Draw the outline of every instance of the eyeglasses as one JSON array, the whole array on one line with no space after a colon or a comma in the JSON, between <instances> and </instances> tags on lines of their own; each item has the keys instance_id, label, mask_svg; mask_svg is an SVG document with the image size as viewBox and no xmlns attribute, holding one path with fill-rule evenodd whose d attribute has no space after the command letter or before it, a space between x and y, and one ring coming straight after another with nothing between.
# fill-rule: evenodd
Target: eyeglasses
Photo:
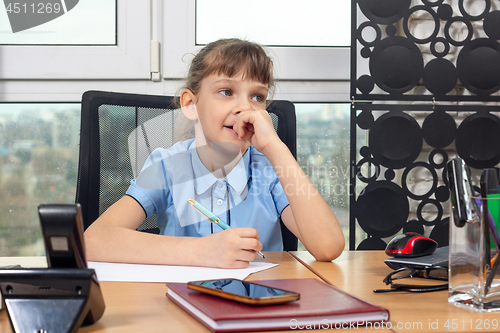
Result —
<instances>
[{"instance_id":1,"label":"eyeglasses","mask_svg":"<svg viewBox=\"0 0 500 333\"><path fill-rule=\"evenodd\" d=\"M390 285L390 289L376 289L373 291L377 293L398 291L417 292L429 292L449 289L448 288L448 284L428 285L406 284L392 283L395 280L418 277L416 278L421 278L437 280L448 281L448 268L440 266L434 266L430 267L417 269L418 268L403 267L392 272L385 277L383 281L386 285Z\"/></svg>"}]
</instances>

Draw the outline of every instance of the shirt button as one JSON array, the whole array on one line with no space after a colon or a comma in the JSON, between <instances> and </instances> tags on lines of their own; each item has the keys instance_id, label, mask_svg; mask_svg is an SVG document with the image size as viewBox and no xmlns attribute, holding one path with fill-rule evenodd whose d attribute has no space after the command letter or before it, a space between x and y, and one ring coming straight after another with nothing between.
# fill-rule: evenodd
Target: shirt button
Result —
<instances>
[{"instance_id":1,"label":"shirt button","mask_svg":"<svg viewBox=\"0 0 500 333\"><path fill-rule=\"evenodd\" d=\"M217 203L219 206L223 204L223 200L222 199L218 199L217 202Z\"/></svg>"}]
</instances>

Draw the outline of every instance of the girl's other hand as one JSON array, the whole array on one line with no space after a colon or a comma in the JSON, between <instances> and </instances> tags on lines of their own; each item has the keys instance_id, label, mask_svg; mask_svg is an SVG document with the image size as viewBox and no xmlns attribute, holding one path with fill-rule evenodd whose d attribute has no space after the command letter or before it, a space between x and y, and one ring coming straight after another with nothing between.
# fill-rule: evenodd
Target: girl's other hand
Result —
<instances>
[{"instance_id":1,"label":"girl's other hand","mask_svg":"<svg viewBox=\"0 0 500 333\"><path fill-rule=\"evenodd\" d=\"M248 267L250 261L255 259L256 251L262 251L262 245L259 241L259 237L256 229L252 228L232 228L200 238L200 247L199 251L202 255L201 261L203 262L203 266L226 268L244 268Z\"/></svg>"},{"instance_id":2,"label":"girl's other hand","mask_svg":"<svg viewBox=\"0 0 500 333\"><path fill-rule=\"evenodd\" d=\"M272 120L269 114L266 110L254 110L252 111L244 111L239 113L237 120L233 128L240 138L240 139L249 141L258 151L263 152L268 145L277 142L281 142L273 126Z\"/></svg>"}]
</instances>

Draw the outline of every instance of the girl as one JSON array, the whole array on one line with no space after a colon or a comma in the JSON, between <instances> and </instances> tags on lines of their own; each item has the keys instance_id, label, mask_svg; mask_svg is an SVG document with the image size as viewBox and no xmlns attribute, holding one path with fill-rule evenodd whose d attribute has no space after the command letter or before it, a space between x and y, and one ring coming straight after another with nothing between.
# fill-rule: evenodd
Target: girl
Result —
<instances>
[{"instance_id":1,"label":"girl","mask_svg":"<svg viewBox=\"0 0 500 333\"><path fill-rule=\"evenodd\" d=\"M168 149L157 149L151 155L137 179L132 181L127 193L96 220L85 232L88 260L98 261L205 266L229 268L244 268L255 258L255 251L282 250L279 217L317 260L330 261L339 256L344 247L344 237L336 217L274 130L271 118L265 109L268 95L274 86L272 61L260 45L237 39L224 39L209 44L196 55L192 62L185 87L180 96L180 105L186 118L194 123L196 138L180 142ZM233 227L225 230L207 221L186 202L191 196ZM151 214L155 214L162 236L135 231L144 219Z\"/></svg>"}]
</instances>

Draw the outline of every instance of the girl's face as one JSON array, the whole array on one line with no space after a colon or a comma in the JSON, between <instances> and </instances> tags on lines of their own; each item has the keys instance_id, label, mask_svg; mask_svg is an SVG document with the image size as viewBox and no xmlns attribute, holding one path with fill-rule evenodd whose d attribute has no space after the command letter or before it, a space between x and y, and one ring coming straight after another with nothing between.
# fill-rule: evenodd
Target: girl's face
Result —
<instances>
[{"instance_id":1,"label":"girl's face","mask_svg":"<svg viewBox=\"0 0 500 333\"><path fill-rule=\"evenodd\" d=\"M229 142L238 145L242 154L246 151L250 145L249 141L241 140L233 129L233 125L236 123L237 115L242 111L260 110L265 109L268 92L268 85L247 78L243 79L243 74L241 73L230 78L224 75L213 74L203 79L198 93L194 98L194 103L196 107L197 116L207 142Z\"/></svg>"}]
</instances>

